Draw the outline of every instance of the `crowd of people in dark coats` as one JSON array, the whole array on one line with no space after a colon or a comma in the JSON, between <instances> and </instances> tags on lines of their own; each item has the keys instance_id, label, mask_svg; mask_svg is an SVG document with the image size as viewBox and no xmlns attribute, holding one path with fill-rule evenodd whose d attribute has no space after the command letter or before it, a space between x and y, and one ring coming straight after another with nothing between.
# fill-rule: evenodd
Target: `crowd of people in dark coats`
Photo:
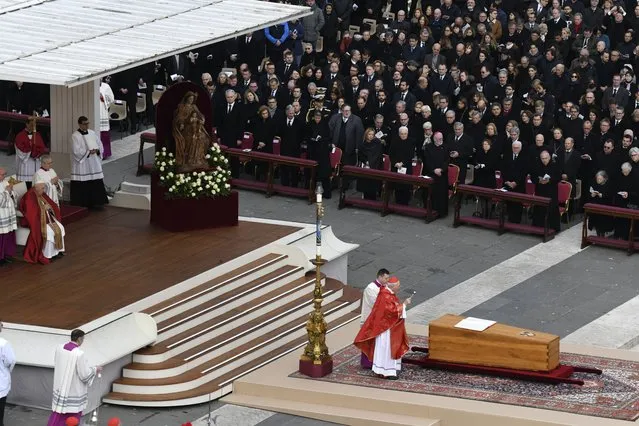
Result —
<instances>
[{"instance_id":1,"label":"crowd of people in dark coats","mask_svg":"<svg viewBox=\"0 0 639 426\"><path fill-rule=\"evenodd\" d=\"M241 146L245 132L251 132L255 150L272 153L273 139L279 136L282 155L315 159L320 163L319 178L330 192L330 156L336 147L342 151L342 163L411 174L414 164L422 164L422 173L435 179L433 205L442 218L448 213L448 165L458 166L459 182L523 193L531 193L551 197L550 225L559 231L559 182L568 182L572 187L570 211L577 211L587 202L639 209L639 90L637 85L639 8L635 0L300 0L285 2L310 6L312 15L277 25L129 71L115 80L123 84L169 85L183 79L200 82L209 91L219 138L227 146ZM590 225L598 234L628 238L627 223L595 216ZM283 168L280 174L283 185L302 186L306 179L296 168ZM368 199L379 198L379 188L374 181L363 180L355 187ZM419 202L407 187L397 186L394 201L403 204ZM521 206L508 205L508 221L517 222L525 220ZM486 201L478 207L479 214L491 215L492 206ZM532 209L533 224L543 220L545 211ZM239 165L234 163L233 174L240 173Z\"/></svg>"}]
</instances>

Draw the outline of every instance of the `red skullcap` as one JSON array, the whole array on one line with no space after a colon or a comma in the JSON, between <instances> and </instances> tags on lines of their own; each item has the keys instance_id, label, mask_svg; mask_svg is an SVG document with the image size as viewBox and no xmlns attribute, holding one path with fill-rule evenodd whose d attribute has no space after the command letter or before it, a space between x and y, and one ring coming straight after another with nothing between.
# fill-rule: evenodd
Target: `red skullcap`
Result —
<instances>
[{"instance_id":1,"label":"red skullcap","mask_svg":"<svg viewBox=\"0 0 639 426\"><path fill-rule=\"evenodd\" d=\"M391 284L399 283L399 279L395 276L393 276L389 279L388 283Z\"/></svg>"},{"instance_id":2,"label":"red skullcap","mask_svg":"<svg viewBox=\"0 0 639 426\"><path fill-rule=\"evenodd\" d=\"M66 426L78 426L79 424L79 420L75 417L69 417L71 418L67 418L65 422L66 424Z\"/></svg>"},{"instance_id":3,"label":"red skullcap","mask_svg":"<svg viewBox=\"0 0 639 426\"><path fill-rule=\"evenodd\" d=\"M107 426L121 426L120 419L115 417L113 418L112 418L108 421Z\"/></svg>"}]
</instances>

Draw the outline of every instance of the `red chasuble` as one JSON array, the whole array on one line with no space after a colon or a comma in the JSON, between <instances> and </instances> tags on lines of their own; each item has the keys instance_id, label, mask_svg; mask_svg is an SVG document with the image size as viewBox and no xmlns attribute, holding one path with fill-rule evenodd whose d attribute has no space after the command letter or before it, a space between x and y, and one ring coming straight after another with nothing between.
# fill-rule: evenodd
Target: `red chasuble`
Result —
<instances>
[{"instance_id":1,"label":"red chasuble","mask_svg":"<svg viewBox=\"0 0 639 426\"><path fill-rule=\"evenodd\" d=\"M399 359L409 350L408 339L405 328L405 320L401 318L403 311L403 305L397 297L397 296L384 287L382 287L370 314L366 321L361 328L354 341L354 345L359 349L372 361L375 348L375 337L390 329L391 341L391 357L394 359Z\"/></svg>"},{"instance_id":2,"label":"red chasuble","mask_svg":"<svg viewBox=\"0 0 639 426\"><path fill-rule=\"evenodd\" d=\"M16 135L15 140L15 145L20 151L25 152L31 152L31 158L38 158L47 152L46 146L39 132L33 133L33 137L30 141L27 130L24 129Z\"/></svg>"},{"instance_id":3,"label":"red chasuble","mask_svg":"<svg viewBox=\"0 0 639 426\"><path fill-rule=\"evenodd\" d=\"M30 231L24 251L24 259L30 263L50 264L50 260L43 255L42 251L46 237L46 232L43 236L42 217L43 213L38 202L38 198L33 187L24 195L20 201L20 210L25 217L21 219L21 225L29 227ZM61 223L61 214L58 206L44 193L42 197L51 207L57 220Z\"/></svg>"}]
</instances>

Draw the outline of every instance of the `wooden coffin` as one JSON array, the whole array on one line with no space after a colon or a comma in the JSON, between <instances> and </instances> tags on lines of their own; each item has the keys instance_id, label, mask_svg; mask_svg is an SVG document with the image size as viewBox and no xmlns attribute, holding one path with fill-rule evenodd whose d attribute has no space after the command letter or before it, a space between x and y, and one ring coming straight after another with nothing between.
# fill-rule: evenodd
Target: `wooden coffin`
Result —
<instances>
[{"instance_id":1,"label":"wooden coffin","mask_svg":"<svg viewBox=\"0 0 639 426\"><path fill-rule=\"evenodd\" d=\"M532 371L549 371L555 369L559 364L559 336L519 328L497 323L481 332L454 327L466 317L448 314L429 323L429 358L442 361Z\"/></svg>"}]
</instances>

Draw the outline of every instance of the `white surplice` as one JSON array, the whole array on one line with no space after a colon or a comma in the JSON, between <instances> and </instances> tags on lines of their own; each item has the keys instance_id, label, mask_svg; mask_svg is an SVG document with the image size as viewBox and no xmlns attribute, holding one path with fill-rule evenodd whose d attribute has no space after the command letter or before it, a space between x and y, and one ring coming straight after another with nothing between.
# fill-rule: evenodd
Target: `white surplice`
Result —
<instances>
[{"instance_id":1,"label":"white surplice","mask_svg":"<svg viewBox=\"0 0 639 426\"><path fill-rule=\"evenodd\" d=\"M377 280L369 284L365 289L362 296L362 301L360 321L360 325L363 325L366 320L370 314L374 305L380 290L380 288L377 284Z\"/></svg>"},{"instance_id":2,"label":"white surplice","mask_svg":"<svg viewBox=\"0 0 639 426\"><path fill-rule=\"evenodd\" d=\"M46 258L50 259L56 256L61 252L65 251L64 239L65 235L65 229L63 225L57 220L53 214L47 213L50 221L56 223L60 229L61 234L62 238L62 249L57 249L55 245L55 233L53 229L48 222L46 229L47 229L46 241L45 239L42 250L43 254Z\"/></svg>"},{"instance_id":3,"label":"white surplice","mask_svg":"<svg viewBox=\"0 0 639 426\"><path fill-rule=\"evenodd\" d=\"M35 158L31 157L31 151L27 152L22 152L17 146L15 147L16 153L16 176L18 180L28 182L32 182L32 178L35 173L40 167L40 158ZM29 135L29 139L32 139L34 135Z\"/></svg>"},{"instance_id":4,"label":"white surplice","mask_svg":"<svg viewBox=\"0 0 639 426\"><path fill-rule=\"evenodd\" d=\"M93 130L88 130L88 134L84 135L76 130L72 135L73 158L72 165L71 180L78 181L87 181L99 179L104 179L101 156L103 152L103 146L100 139ZM94 149L99 149L100 155L89 155L89 152Z\"/></svg>"},{"instance_id":5,"label":"white surplice","mask_svg":"<svg viewBox=\"0 0 639 426\"><path fill-rule=\"evenodd\" d=\"M60 207L60 199L62 198L63 190L63 183L61 179L58 180L57 184L53 184L52 180L57 177L56 173L53 169L45 170L41 168L33 175L33 184L42 183L46 183L46 194Z\"/></svg>"},{"instance_id":6,"label":"white surplice","mask_svg":"<svg viewBox=\"0 0 639 426\"><path fill-rule=\"evenodd\" d=\"M5 179L4 181L0 182L0 234L6 234L15 231L17 228L16 203L15 204L16 196L14 191L9 192L5 189L8 184L8 180Z\"/></svg>"},{"instance_id":7,"label":"white surplice","mask_svg":"<svg viewBox=\"0 0 639 426\"><path fill-rule=\"evenodd\" d=\"M52 411L63 414L68 413L78 413L86 409L87 404L88 388L92 383L96 375L96 368L90 366L83 351L78 347L76 347L70 351L66 349L62 345L56 348L54 366L54 379L53 388Z\"/></svg>"},{"instance_id":8,"label":"white surplice","mask_svg":"<svg viewBox=\"0 0 639 426\"><path fill-rule=\"evenodd\" d=\"M376 374L380 374L387 377L392 376L397 376L397 372L401 370L401 359L393 359L391 353L392 347L390 329L385 331L376 337L373 358L372 363L373 361L372 371ZM406 308L404 304L401 318L406 318Z\"/></svg>"},{"instance_id":9,"label":"white surplice","mask_svg":"<svg viewBox=\"0 0 639 426\"><path fill-rule=\"evenodd\" d=\"M102 82L99 89L101 97L100 102L100 131L110 131L109 111L108 110L110 106L115 100L113 92L109 84L105 82Z\"/></svg>"}]
</instances>

